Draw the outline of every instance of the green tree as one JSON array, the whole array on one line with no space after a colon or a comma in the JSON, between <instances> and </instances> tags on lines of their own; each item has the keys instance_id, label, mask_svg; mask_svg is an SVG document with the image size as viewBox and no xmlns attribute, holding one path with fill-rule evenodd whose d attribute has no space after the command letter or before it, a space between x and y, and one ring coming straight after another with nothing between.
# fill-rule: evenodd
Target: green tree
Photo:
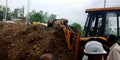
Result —
<instances>
[{"instance_id":1,"label":"green tree","mask_svg":"<svg viewBox=\"0 0 120 60\"><path fill-rule=\"evenodd\" d=\"M49 18L49 20L53 20L56 19L56 15L52 14L51 14Z\"/></svg>"},{"instance_id":2,"label":"green tree","mask_svg":"<svg viewBox=\"0 0 120 60\"><path fill-rule=\"evenodd\" d=\"M0 5L0 20L1 22L3 18L4 20L5 16L5 10L6 10L5 6ZM11 16L10 8L7 8L7 20L10 20Z\"/></svg>"},{"instance_id":3,"label":"green tree","mask_svg":"<svg viewBox=\"0 0 120 60\"><path fill-rule=\"evenodd\" d=\"M13 18L17 18L18 17L19 9L17 8L15 9L14 10L12 13Z\"/></svg>"},{"instance_id":4,"label":"green tree","mask_svg":"<svg viewBox=\"0 0 120 60\"><path fill-rule=\"evenodd\" d=\"M46 21L56 19L56 15L52 14L50 15L49 16L47 12L39 11L40 12L36 12L34 9L33 11L29 13L30 18L28 19L32 22L35 21L44 22L48 22Z\"/></svg>"},{"instance_id":5,"label":"green tree","mask_svg":"<svg viewBox=\"0 0 120 60\"><path fill-rule=\"evenodd\" d=\"M24 5L23 7L19 9L19 11L20 17L24 17Z\"/></svg>"},{"instance_id":6,"label":"green tree","mask_svg":"<svg viewBox=\"0 0 120 60\"><path fill-rule=\"evenodd\" d=\"M25 19L24 14L24 7L20 8L18 8L14 9L13 13L8 6L7 11L7 20L11 20L11 17L16 18ZM5 18L5 14L6 8L5 6L0 5L0 20L1 20Z\"/></svg>"},{"instance_id":7,"label":"green tree","mask_svg":"<svg viewBox=\"0 0 120 60\"><path fill-rule=\"evenodd\" d=\"M0 10L0 21L2 21L3 17L3 11Z\"/></svg>"},{"instance_id":8,"label":"green tree","mask_svg":"<svg viewBox=\"0 0 120 60\"><path fill-rule=\"evenodd\" d=\"M36 21L41 22L45 22L44 18L43 13L42 11L37 12L33 10L30 14L30 20L31 22Z\"/></svg>"},{"instance_id":9,"label":"green tree","mask_svg":"<svg viewBox=\"0 0 120 60\"><path fill-rule=\"evenodd\" d=\"M46 23L49 19L49 17L47 16L49 16L47 11L46 13L45 11L44 18L44 19Z\"/></svg>"},{"instance_id":10,"label":"green tree","mask_svg":"<svg viewBox=\"0 0 120 60\"><path fill-rule=\"evenodd\" d=\"M73 23L71 26L77 29L79 33L82 33L83 30L81 25L77 23Z\"/></svg>"},{"instance_id":11,"label":"green tree","mask_svg":"<svg viewBox=\"0 0 120 60\"><path fill-rule=\"evenodd\" d=\"M12 13L13 18L24 18L24 6L21 8L15 8L13 12Z\"/></svg>"}]
</instances>

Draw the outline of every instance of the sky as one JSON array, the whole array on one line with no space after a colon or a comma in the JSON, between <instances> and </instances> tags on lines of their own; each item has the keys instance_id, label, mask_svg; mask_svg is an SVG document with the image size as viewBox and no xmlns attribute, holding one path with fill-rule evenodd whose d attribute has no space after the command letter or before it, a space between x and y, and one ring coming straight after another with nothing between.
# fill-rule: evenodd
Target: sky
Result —
<instances>
[{"instance_id":1,"label":"sky","mask_svg":"<svg viewBox=\"0 0 120 60\"><path fill-rule=\"evenodd\" d=\"M58 19L61 18L65 18L69 20L69 24L75 23L79 23L80 25L84 26L86 20L87 14L86 12L85 14L85 10L89 8L97 8L104 7L104 0L29 0L30 2L30 9L29 11L35 10L38 11L43 10L41 11L48 12L49 14L53 13L51 14L56 14ZM13 10L16 8L20 8L24 6L25 8L25 13L27 13L27 6L28 0L8 0L8 7L10 7L12 11ZM120 5L120 0L106 0L106 7L112 7L116 6L119 7ZM4 5L5 7L5 1L7 0L0 0L0 5Z\"/></svg>"}]
</instances>

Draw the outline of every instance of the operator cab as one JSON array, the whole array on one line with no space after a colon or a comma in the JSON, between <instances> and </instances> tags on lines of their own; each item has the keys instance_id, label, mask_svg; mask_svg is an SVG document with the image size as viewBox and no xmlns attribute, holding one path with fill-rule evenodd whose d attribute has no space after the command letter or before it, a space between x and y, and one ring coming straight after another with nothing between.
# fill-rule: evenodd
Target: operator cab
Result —
<instances>
[{"instance_id":1,"label":"operator cab","mask_svg":"<svg viewBox=\"0 0 120 60\"><path fill-rule=\"evenodd\" d=\"M98 8L88 9L87 8L86 13L88 13L87 19L84 27L84 31L82 36L85 37L102 36L107 36L111 34L115 35L115 37L116 35L118 39L120 36L120 23L119 25L120 21L120 7L111 7L109 8Z\"/></svg>"}]
</instances>

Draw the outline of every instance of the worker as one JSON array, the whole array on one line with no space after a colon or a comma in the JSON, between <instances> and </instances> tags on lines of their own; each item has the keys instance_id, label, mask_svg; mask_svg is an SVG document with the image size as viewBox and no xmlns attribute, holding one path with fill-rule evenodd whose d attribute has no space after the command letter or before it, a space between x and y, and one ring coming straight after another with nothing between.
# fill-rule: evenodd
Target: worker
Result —
<instances>
[{"instance_id":1,"label":"worker","mask_svg":"<svg viewBox=\"0 0 120 60\"><path fill-rule=\"evenodd\" d=\"M107 39L109 43L109 45L110 47L117 42L117 37L115 35L111 34L110 34Z\"/></svg>"},{"instance_id":2,"label":"worker","mask_svg":"<svg viewBox=\"0 0 120 60\"><path fill-rule=\"evenodd\" d=\"M85 54L82 60L104 60L105 54L107 54L107 53L103 48L102 44L100 42L94 41L90 41L86 43L85 48L84 50Z\"/></svg>"},{"instance_id":3,"label":"worker","mask_svg":"<svg viewBox=\"0 0 120 60\"><path fill-rule=\"evenodd\" d=\"M107 42L104 43L107 43L102 45L104 46L106 51L108 52L106 56L106 60L107 58L107 57L110 51L110 47L117 42L117 37L115 35L111 34L107 37Z\"/></svg>"},{"instance_id":4,"label":"worker","mask_svg":"<svg viewBox=\"0 0 120 60\"><path fill-rule=\"evenodd\" d=\"M47 27L53 27L53 23L50 19L47 24Z\"/></svg>"},{"instance_id":5,"label":"worker","mask_svg":"<svg viewBox=\"0 0 120 60\"><path fill-rule=\"evenodd\" d=\"M107 60L120 60L120 41L119 39L116 43L111 46L110 51L108 55Z\"/></svg>"},{"instance_id":6,"label":"worker","mask_svg":"<svg viewBox=\"0 0 120 60\"><path fill-rule=\"evenodd\" d=\"M52 55L48 53L44 54L40 57L40 60L55 60L53 55Z\"/></svg>"}]
</instances>

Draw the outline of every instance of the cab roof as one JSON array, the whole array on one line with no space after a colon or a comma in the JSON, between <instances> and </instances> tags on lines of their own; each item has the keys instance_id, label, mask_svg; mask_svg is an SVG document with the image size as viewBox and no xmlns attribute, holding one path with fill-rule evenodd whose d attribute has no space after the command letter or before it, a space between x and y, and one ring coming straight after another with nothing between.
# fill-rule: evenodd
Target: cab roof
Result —
<instances>
[{"instance_id":1,"label":"cab roof","mask_svg":"<svg viewBox=\"0 0 120 60\"><path fill-rule=\"evenodd\" d=\"M104 8L96 8L86 9L86 12L90 12L103 11L109 11L116 10L120 10L120 7L108 7Z\"/></svg>"}]
</instances>

